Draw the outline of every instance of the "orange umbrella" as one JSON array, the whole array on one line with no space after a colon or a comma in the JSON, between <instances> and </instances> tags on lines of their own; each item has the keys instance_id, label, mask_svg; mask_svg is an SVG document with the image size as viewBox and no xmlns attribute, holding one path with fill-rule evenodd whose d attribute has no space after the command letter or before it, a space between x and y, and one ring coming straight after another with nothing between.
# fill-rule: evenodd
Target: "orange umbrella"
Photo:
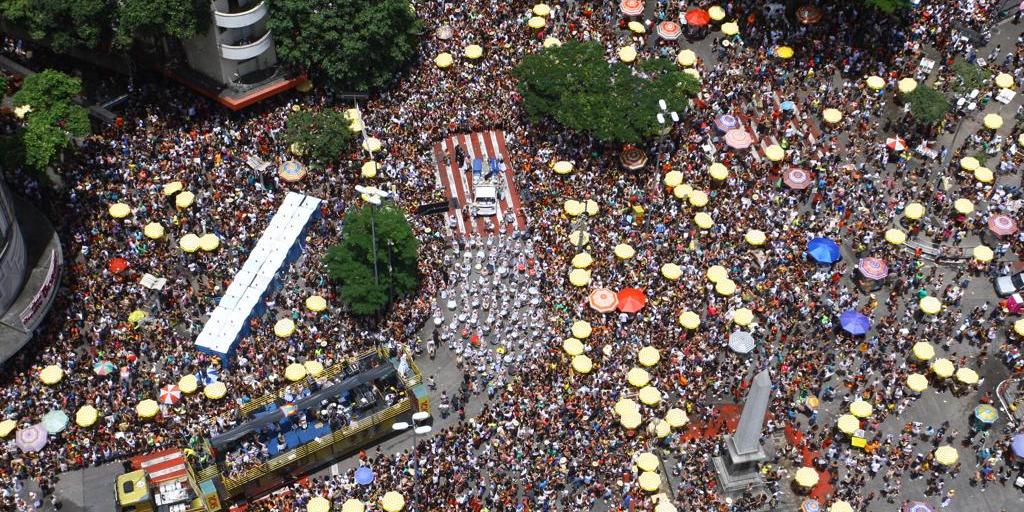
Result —
<instances>
[{"instance_id":1,"label":"orange umbrella","mask_svg":"<svg viewBox=\"0 0 1024 512\"><path fill-rule=\"evenodd\" d=\"M619 302L618 296L612 291L606 288L600 288L591 292L589 296L589 303L592 308L599 312L606 313L614 311Z\"/></svg>"},{"instance_id":2,"label":"orange umbrella","mask_svg":"<svg viewBox=\"0 0 1024 512\"><path fill-rule=\"evenodd\" d=\"M642 289L635 288L626 288L618 291L618 310L627 313L635 313L642 309L646 303L646 297Z\"/></svg>"}]
</instances>

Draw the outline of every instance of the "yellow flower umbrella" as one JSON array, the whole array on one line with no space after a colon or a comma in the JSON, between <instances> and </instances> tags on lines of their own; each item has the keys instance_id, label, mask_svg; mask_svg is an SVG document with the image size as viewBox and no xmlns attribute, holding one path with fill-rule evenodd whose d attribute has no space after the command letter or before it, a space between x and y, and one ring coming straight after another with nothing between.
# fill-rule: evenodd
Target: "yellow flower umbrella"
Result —
<instances>
[{"instance_id":1,"label":"yellow flower umbrella","mask_svg":"<svg viewBox=\"0 0 1024 512\"><path fill-rule=\"evenodd\" d=\"M219 237L215 234L211 233L207 233L199 237L198 245L200 249L206 252L210 252L215 250L219 247L220 243Z\"/></svg>"},{"instance_id":2,"label":"yellow flower umbrella","mask_svg":"<svg viewBox=\"0 0 1024 512\"><path fill-rule=\"evenodd\" d=\"M671 408L666 412L665 421L673 428L679 428L685 426L689 420L685 411L678 408Z\"/></svg>"},{"instance_id":3,"label":"yellow flower umbrella","mask_svg":"<svg viewBox=\"0 0 1024 512\"><path fill-rule=\"evenodd\" d=\"M10 419L6 419L0 422L0 438L5 438L10 435L10 433L14 431L17 426L17 421Z\"/></svg>"},{"instance_id":4,"label":"yellow flower umbrella","mask_svg":"<svg viewBox=\"0 0 1024 512\"><path fill-rule=\"evenodd\" d=\"M736 290L736 284L730 279L724 279L715 283L715 290L719 295L726 296L730 296L734 294Z\"/></svg>"},{"instance_id":5,"label":"yellow flower umbrella","mask_svg":"<svg viewBox=\"0 0 1024 512\"><path fill-rule=\"evenodd\" d=\"M927 361L933 358L935 354L933 346L929 343L925 341L919 341L913 345L912 351L915 358L920 361Z\"/></svg>"},{"instance_id":6,"label":"yellow flower umbrella","mask_svg":"<svg viewBox=\"0 0 1024 512\"><path fill-rule=\"evenodd\" d=\"M721 30L724 35L729 36L733 36L739 33L739 25L735 22L726 22L721 25Z\"/></svg>"},{"instance_id":7,"label":"yellow flower umbrella","mask_svg":"<svg viewBox=\"0 0 1024 512\"><path fill-rule=\"evenodd\" d=\"M931 370L939 377L944 379L951 377L954 373L954 366L952 362L945 358L938 358L931 365Z\"/></svg>"},{"instance_id":8,"label":"yellow flower umbrella","mask_svg":"<svg viewBox=\"0 0 1024 512\"><path fill-rule=\"evenodd\" d=\"M54 365L49 365L40 370L39 378L42 383L48 385L52 385L61 381L64 375L64 372L60 366Z\"/></svg>"},{"instance_id":9,"label":"yellow flower umbrella","mask_svg":"<svg viewBox=\"0 0 1024 512\"><path fill-rule=\"evenodd\" d=\"M585 348L583 344L579 339L570 337L564 340L562 346L567 355L571 356L575 356L579 355L583 353Z\"/></svg>"},{"instance_id":10,"label":"yellow flower umbrella","mask_svg":"<svg viewBox=\"0 0 1024 512\"><path fill-rule=\"evenodd\" d=\"M928 386L928 381L925 375L917 373L911 373L906 380L907 387L913 392L920 393L926 390Z\"/></svg>"},{"instance_id":11,"label":"yellow flower umbrella","mask_svg":"<svg viewBox=\"0 0 1024 512\"><path fill-rule=\"evenodd\" d=\"M84 405L76 412L75 423L80 427L86 428L95 424L98 418L98 411L91 405Z\"/></svg>"},{"instance_id":12,"label":"yellow flower umbrella","mask_svg":"<svg viewBox=\"0 0 1024 512\"><path fill-rule=\"evenodd\" d=\"M837 109L833 108L825 108L822 114L824 121L830 124L835 124L841 121L842 117L843 117L842 112Z\"/></svg>"},{"instance_id":13,"label":"yellow flower umbrella","mask_svg":"<svg viewBox=\"0 0 1024 512\"><path fill-rule=\"evenodd\" d=\"M984 245L980 245L972 248L972 255L975 260L979 262L986 263L991 261L994 257L994 253L992 249Z\"/></svg>"},{"instance_id":14,"label":"yellow flower umbrella","mask_svg":"<svg viewBox=\"0 0 1024 512\"><path fill-rule=\"evenodd\" d=\"M775 53L777 57L784 59L791 59L794 55L794 51L792 47L786 46L781 46L776 49Z\"/></svg>"},{"instance_id":15,"label":"yellow flower umbrella","mask_svg":"<svg viewBox=\"0 0 1024 512\"><path fill-rule=\"evenodd\" d=\"M587 232L579 230L575 230L570 233L569 238L570 243L575 246L583 246L588 244L590 236Z\"/></svg>"},{"instance_id":16,"label":"yellow flower umbrella","mask_svg":"<svg viewBox=\"0 0 1024 512\"><path fill-rule=\"evenodd\" d=\"M794 479L798 486L805 488L811 488L818 484L819 478L817 471L811 467L802 467L796 471Z\"/></svg>"},{"instance_id":17,"label":"yellow flower umbrella","mask_svg":"<svg viewBox=\"0 0 1024 512\"><path fill-rule=\"evenodd\" d=\"M536 29L540 29L546 27L546 22L545 18L538 16L533 16L528 20L527 25L531 28Z\"/></svg>"},{"instance_id":18,"label":"yellow flower umbrella","mask_svg":"<svg viewBox=\"0 0 1024 512\"><path fill-rule=\"evenodd\" d=\"M1003 126L1004 122L1002 117L998 114L990 113L992 114L986 114L983 119L983 123L984 127L993 130L997 130Z\"/></svg>"},{"instance_id":19,"label":"yellow flower umbrella","mask_svg":"<svg viewBox=\"0 0 1024 512\"><path fill-rule=\"evenodd\" d=\"M677 507L670 502L665 498L660 501L654 508L654 512L678 512Z\"/></svg>"},{"instance_id":20,"label":"yellow flower umbrella","mask_svg":"<svg viewBox=\"0 0 1024 512\"><path fill-rule=\"evenodd\" d=\"M590 216L596 216L599 212L600 209L598 204L594 199L589 199L585 201L586 209L586 213Z\"/></svg>"},{"instance_id":21,"label":"yellow flower umbrella","mask_svg":"<svg viewBox=\"0 0 1024 512\"><path fill-rule=\"evenodd\" d=\"M160 223L152 222L145 225L143 232L146 237L152 239L159 239L163 237L165 233L164 227Z\"/></svg>"},{"instance_id":22,"label":"yellow flower umbrella","mask_svg":"<svg viewBox=\"0 0 1024 512\"><path fill-rule=\"evenodd\" d=\"M974 178L978 181L982 183L990 183L994 181L994 174L990 168L984 167L978 167L973 171Z\"/></svg>"},{"instance_id":23,"label":"yellow flower umbrella","mask_svg":"<svg viewBox=\"0 0 1024 512\"><path fill-rule=\"evenodd\" d=\"M284 377L291 382L296 382L305 378L307 374L305 366L298 363L292 363L287 366L284 373Z\"/></svg>"},{"instance_id":24,"label":"yellow flower umbrella","mask_svg":"<svg viewBox=\"0 0 1024 512\"><path fill-rule=\"evenodd\" d=\"M402 494L395 491L388 491L380 500L381 507L387 512L400 512L405 506L405 500Z\"/></svg>"},{"instance_id":25,"label":"yellow flower umbrella","mask_svg":"<svg viewBox=\"0 0 1024 512\"><path fill-rule=\"evenodd\" d=\"M315 377L317 377L321 375L325 369L322 363L318 361L314 360L308 360L303 363L304 368L305 368L308 375Z\"/></svg>"},{"instance_id":26,"label":"yellow flower umbrella","mask_svg":"<svg viewBox=\"0 0 1024 512\"><path fill-rule=\"evenodd\" d=\"M697 58L696 53L689 49L682 49L677 55L676 62L680 65L686 67L695 65Z\"/></svg>"},{"instance_id":27,"label":"yellow flower umbrella","mask_svg":"<svg viewBox=\"0 0 1024 512\"><path fill-rule=\"evenodd\" d=\"M563 207L564 210L567 215L574 217L578 216L585 212L585 204L573 199L569 199L564 202Z\"/></svg>"},{"instance_id":28,"label":"yellow flower umbrella","mask_svg":"<svg viewBox=\"0 0 1024 512\"><path fill-rule=\"evenodd\" d=\"M382 141L375 137L367 137L362 144L363 149L369 152L376 152L381 150L382 146Z\"/></svg>"},{"instance_id":29,"label":"yellow flower umbrella","mask_svg":"<svg viewBox=\"0 0 1024 512\"><path fill-rule=\"evenodd\" d=\"M591 324L583 320L576 320L571 327L571 332L574 337L578 339L584 339L588 338L591 334L592 330Z\"/></svg>"},{"instance_id":30,"label":"yellow flower umbrella","mask_svg":"<svg viewBox=\"0 0 1024 512\"><path fill-rule=\"evenodd\" d=\"M1005 73L1000 73L995 77L994 81L997 87L1006 89L1010 89L1014 87L1014 78L1012 75Z\"/></svg>"},{"instance_id":31,"label":"yellow flower umbrella","mask_svg":"<svg viewBox=\"0 0 1024 512\"><path fill-rule=\"evenodd\" d=\"M631 21L627 24L627 28L632 32L638 34L642 34L646 33L646 27L641 23L637 21Z\"/></svg>"},{"instance_id":32,"label":"yellow flower umbrella","mask_svg":"<svg viewBox=\"0 0 1024 512\"><path fill-rule=\"evenodd\" d=\"M318 295L312 295L305 300L305 306L311 311L316 312L320 312L324 311L327 307L327 303L326 299L322 296Z\"/></svg>"},{"instance_id":33,"label":"yellow flower umbrella","mask_svg":"<svg viewBox=\"0 0 1024 512\"><path fill-rule=\"evenodd\" d=\"M744 237L745 241L751 245L756 246L763 245L766 241L766 235L763 231L755 229L750 229L745 233Z\"/></svg>"},{"instance_id":34,"label":"yellow flower umbrella","mask_svg":"<svg viewBox=\"0 0 1024 512\"><path fill-rule=\"evenodd\" d=\"M366 178L372 178L376 177L380 167L378 161L370 160L363 163L361 167L361 175Z\"/></svg>"},{"instance_id":35,"label":"yellow flower umbrella","mask_svg":"<svg viewBox=\"0 0 1024 512\"><path fill-rule=\"evenodd\" d=\"M937 448L934 452L935 461L944 466L953 466L958 460L958 451L953 447L948 445L944 445Z\"/></svg>"},{"instance_id":36,"label":"yellow flower umbrella","mask_svg":"<svg viewBox=\"0 0 1024 512\"><path fill-rule=\"evenodd\" d=\"M668 172L663 178L663 182L666 186L673 187L679 186L682 182L683 176L680 171L673 170Z\"/></svg>"},{"instance_id":37,"label":"yellow flower umbrella","mask_svg":"<svg viewBox=\"0 0 1024 512\"><path fill-rule=\"evenodd\" d=\"M627 429L632 430L636 429L641 423L642 419L641 415L637 412L628 410L626 414L621 415L620 419L620 423L623 427Z\"/></svg>"},{"instance_id":38,"label":"yellow flower umbrella","mask_svg":"<svg viewBox=\"0 0 1024 512\"><path fill-rule=\"evenodd\" d=\"M705 230L710 229L714 224L714 222L710 215L704 212L698 212L694 217L694 225L695 223L699 229Z\"/></svg>"},{"instance_id":39,"label":"yellow flower umbrella","mask_svg":"<svg viewBox=\"0 0 1024 512\"><path fill-rule=\"evenodd\" d=\"M179 246L184 252L188 253L192 253L196 252L199 248L199 244L200 240L199 236L193 233L187 233L179 239Z\"/></svg>"},{"instance_id":40,"label":"yellow flower umbrella","mask_svg":"<svg viewBox=\"0 0 1024 512\"><path fill-rule=\"evenodd\" d=\"M714 179L718 181L722 181L728 178L728 168L724 164L717 162L711 164L709 168L709 175Z\"/></svg>"},{"instance_id":41,"label":"yellow flower umbrella","mask_svg":"<svg viewBox=\"0 0 1024 512\"><path fill-rule=\"evenodd\" d=\"M571 263L574 268L580 269L584 269L588 268L593 264L594 260L590 254L586 252L581 253L577 254L572 258Z\"/></svg>"},{"instance_id":42,"label":"yellow flower umbrella","mask_svg":"<svg viewBox=\"0 0 1024 512\"><path fill-rule=\"evenodd\" d=\"M584 287L590 284L591 280L591 272L585 269L575 268L569 272L569 280L572 285L578 287Z\"/></svg>"},{"instance_id":43,"label":"yellow flower umbrella","mask_svg":"<svg viewBox=\"0 0 1024 512\"><path fill-rule=\"evenodd\" d=\"M677 264L671 263L667 263L662 265L660 270L663 277L672 281L678 280L681 276L682 272L681 268Z\"/></svg>"},{"instance_id":44,"label":"yellow flower umbrella","mask_svg":"<svg viewBox=\"0 0 1024 512\"><path fill-rule=\"evenodd\" d=\"M860 428L860 423L857 417L850 414L842 414L837 421L837 426L840 431L846 434L852 434Z\"/></svg>"},{"instance_id":45,"label":"yellow flower umbrella","mask_svg":"<svg viewBox=\"0 0 1024 512\"><path fill-rule=\"evenodd\" d=\"M973 213L975 207L972 201L968 199L964 198L959 198L954 203L954 209L959 213L964 214L968 214Z\"/></svg>"},{"instance_id":46,"label":"yellow flower umbrella","mask_svg":"<svg viewBox=\"0 0 1024 512\"><path fill-rule=\"evenodd\" d=\"M634 62L637 56L637 50L632 46L627 46L619 49L617 53L619 60L625 63L629 63Z\"/></svg>"},{"instance_id":47,"label":"yellow flower umbrella","mask_svg":"<svg viewBox=\"0 0 1024 512\"><path fill-rule=\"evenodd\" d=\"M721 6L713 5L707 9L708 14L711 20L720 21L725 18L726 12Z\"/></svg>"},{"instance_id":48,"label":"yellow flower umbrella","mask_svg":"<svg viewBox=\"0 0 1024 512\"><path fill-rule=\"evenodd\" d=\"M345 501L342 505L341 512L365 512L365 504L361 501L357 499L351 498Z\"/></svg>"},{"instance_id":49,"label":"yellow flower umbrella","mask_svg":"<svg viewBox=\"0 0 1024 512\"><path fill-rule=\"evenodd\" d=\"M537 16L546 17L550 14L551 10L548 4L540 3L533 6L532 10L533 14Z\"/></svg>"},{"instance_id":50,"label":"yellow flower umbrella","mask_svg":"<svg viewBox=\"0 0 1024 512\"><path fill-rule=\"evenodd\" d=\"M627 382L634 387L641 388L645 387L650 381L650 373L643 369L638 367L632 367L627 374Z\"/></svg>"},{"instance_id":51,"label":"yellow flower umbrella","mask_svg":"<svg viewBox=\"0 0 1024 512\"><path fill-rule=\"evenodd\" d=\"M331 502L325 498L321 496L314 496L307 504L307 512L329 512L331 507Z\"/></svg>"},{"instance_id":52,"label":"yellow flower umbrella","mask_svg":"<svg viewBox=\"0 0 1024 512\"><path fill-rule=\"evenodd\" d=\"M827 512L855 512L851 504L844 500L838 500L833 502L829 508Z\"/></svg>"},{"instance_id":53,"label":"yellow flower umbrella","mask_svg":"<svg viewBox=\"0 0 1024 512\"><path fill-rule=\"evenodd\" d=\"M277 337L286 338L290 336L295 332L296 328L295 322L289 318L282 318L276 322L273 328L274 333Z\"/></svg>"},{"instance_id":54,"label":"yellow flower umbrella","mask_svg":"<svg viewBox=\"0 0 1024 512\"><path fill-rule=\"evenodd\" d=\"M978 373L973 370L969 368L964 367L958 369L955 373L956 380L964 384L969 385L976 385L979 381L979 377Z\"/></svg>"},{"instance_id":55,"label":"yellow flower umbrella","mask_svg":"<svg viewBox=\"0 0 1024 512\"><path fill-rule=\"evenodd\" d=\"M754 314L749 308L743 307L745 308L740 308L735 311L733 317L733 322L740 326L746 326L753 322L754 318Z\"/></svg>"},{"instance_id":56,"label":"yellow flower umbrella","mask_svg":"<svg viewBox=\"0 0 1024 512\"><path fill-rule=\"evenodd\" d=\"M690 205L697 207L702 207L706 205L708 201L708 195L704 191L700 190L693 190L688 196L688 201Z\"/></svg>"},{"instance_id":57,"label":"yellow flower umbrella","mask_svg":"<svg viewBox=\"0 0 1024 512\"><path fill-rule=\"evenodd\" d=\"M195 200L195 194L189 191L181 191L175 198L175 204L177 208L182 209L187 208L193 204Z\"/></svg>"},{"instance_id":58,"label":"yellow flower umbrella","mask_svg":"<svg viewBox=\"0 0 1024 512\"><path fill-rule=\"evenodd\" d=\"M480 45L472 44L464 47L464 56L469 59L478 59L483 56L483 49Z\"/></svg>"},{"instance_id":59,"label":"yellow flower umbrella","mask_svg":"<svg viewBox=\"0 0 1024 512\"><path fill-rule=\"evenodd\" d=\"M572 163L568 161L557 161L553 166L553 169L555 173L563 175L571 173L573 171L574 167Z\"/></svg>"},{"instance_id":60,"label":"yellow flower umbrella","mask_svg":"<svg viewBox=\"0 0 1024 512\"><path fill-rule=\"evenodd\" d=\"M583 374L587 374L591 372L593 368L593 362L588 356L580 354L573 357L571 363L572 368L577 372Z\"/></svg>"},{"instance_id":61,"label":"yellow flower umbrella","mask_svg":"<svg viewBox=\"0 0 1024 512\"><path fill-rule=\"evenodd\" d=\"M649 367L656 365L660 360L660 353L658 349L652 346L644 346L638 353L638 361L642 366Z\"/></svg>"},{"instance_id":62,"label":"yellow flower umbrella","mask_svg":"<svg viewBox=\"0 0 1024 512\"><path fill-rule=\"evenodd\" d=\"M885 231L884 237L886 241L894 245L900 245L906 242L906 234L901 230L894 228L892 228Z\"/></svg>"},{"instance_id":63,"label":"yellow flower umbrella","mask_svg":"<svg viewBox=\"0 0 1024 512\"><path fill-rule=\"evenodd\" d=\"M179 181L173 181L167 183L162 186L162 191L165 196L171 196L183 190L184 186L183 182Z\"/></svg>"},{"instance_id":64,"label":"yellow flower umbrella","mask_svg":"<svg viewBox=\"0 0 1024 512\"><path fill-rule=\"evenodd\" d=\"M354 133L362 132L365 127L361 119L355 119L350 122L349 126L349 130Z\"/></svg>"},{"instance_id":65,"label":"yellow flower umbrella","mask_svg":"<svg viewBox=\"0 0 1024 512\"><path fill-rule=\"evenodd\" d=\"M858 418L865 418L871 415L873 411L872 405L866 401L858 399L850 404L849 409L850 414Z\"/></svg>"},{"instance_id":66,"label":"yellow flower umbrella","mask_svg":"<svg viewBox=\"0 0 1024 512\"><path fill-rule=\"evenodd\" d=\"M685 311L680 314L679 318L679 322L682 326L688 330L693 330L697 329L700 325L701 321L699 316L697 313L690 311Z\"/></svg>"},{"instance_id":67,"label":"yellow flower umbrella","mask_svg":"<svg viewBox=\"0 0 1024 512\"><path fill-rule=\"evenodd\" d=\"M779 162L785 158L785 150L780 146L776 144L772 144L764 150L766 157L770 160L774 162Z\"/></svg>"},{"instance_id":68,"label":"yellow flower umbrella","mask_svg":"<svg viewBox=\"0 0 1024 512\"><path fill-rule=\"evenodd\" d=\"M614 253L616 257L620 259L625 260L629 259L635 256L635 249L631 245L624 243L619 243L614 249Z\"/></svg>"},{"instance_id":69,"label":"yellow flower umbrella","mask_svg":"<svg viewBox=\"0 0 1024 512\"><path fill-rule=\"evenodd\" d=\"M1020 336L1024 336L1024 319L1019 319L1014 322L1013 331Z\"/></svg>"},{"instance_id":70,"label":"yellow flower umbrella","mask_svg":"<svg viewBox=\"0 0 1024 512\"><path fill-rule=\"evenodd\" d=\"M646 471L641 473L638 479L639 486L644 490L648 492L653 492L658 490L661 485L661 476L657 473Z\"/></svg>"},{"instance_id":71,"label":"yellow flower umbrella","mask_svg":"<svg viewBox=\"0 0 1024 512\"><path fill-rule=\"evenodd\" d=\"M204 395L208 398L212 400L217 400L223 398L226 394L227 389L225 384L220 381L216 381L204 387Z\"/></svg>"},{"instance_id":72,"label":"yellow flower umbrella","mask_svg":"<svg viewBox=\"0 0 1024 512\"><path fill-rule=\"evenodd\" d=\"M866 82L867 86L871 89L876 90L880 90L885 87L885 81L880 77L875 75L867 77Z\"/></svg>"},{"instance_id":73,"label":"yellow flower umbrella","mask_svg":"<svg viewBox=\"0 0 1024 512\"><path fill-rule=\"evenodd\" d=\"M442 52L435 57L434 62L437 67L443 69L450 67L453 63L453 57L450 53Z\"/></svg>"},{"instance_id":74,"label":"yellow flower umbrella","mask_svg":"<svg viewBox=\"0 0 1024 512\"><path fill-rule=\"evenodd\" d=\"M137 417L145 419L154 417L159 411L159 404L154 400L150 399L146 399L139 402L136 406Z\"/></svg>"},{"instance_id":75,"label":"yellow flower umbrella","mask_svg":"<svg viewBox=\"0 0 1024 512\"><path fill-rule=\"evenodd\" d=\"M131 208L127 204L123 203L115 203L109 207L108 213L112 217L117 219L121 219L127 217L132 213Z\"/></svg>"},{"instance_id":76,"label":"yellow flower umbrella","mask_svg":"<svg viewBox=\"0 0 1024 512\"><path fill-rule=\"evenodd\" d=\"M633 414L639 414L639 405L632 400L627 398L624 398L617 401L613 408L614 412L620 416L625 416Z\"/></svg>"},{"instance_id":77,"label":"yellow flower umbrella","mask_svg":"<svg viewBox=\"0 0 1024 512\"><path fill-rule=\"evenodd\" d=\"M693 192L692 186L688 184L682 184L673 188L673 196L679 199L684 199L688 198L689 194Z\"/></svg>"},{"instance_id":78,"label":"yellow flower umbrella","mask_svg":"<svg viewBox=\"0 0 1024 512\"><path fill-rule=\"evenodd\" d=\"M641 471L650 472L657 471L659 464L659 460L657 456L650 452L641 452L636 457L635 461L636 465Z\"/></svg>"},{"instance_id":79,"label":"yellow flower umbrella","mask_svg":"<svg viewBox=\"0 0 1024 512\"><path fill-rule=\"evenodd\" d=\"M969 171L973 171L979 167L981 163L974 157L972 156L962 157L959 163L962 169Z\"/></svg>"},{"instance_id":80,"label":"yellow flower umbrella","mask_svg":"<svg viewBox=\"0 0 1024 512\"><path fill-rule=\"evenodd\" d=\"M543 47L545 48L558 47L562 44L560 40L554 37L549 36L544 39L543 43Z\"/></svg>"},{"instance_id":81,"label":"yellow flower umbrella","mask_svg":"<svg viewBox=\"0 0 1024 512\"><path fill-rule=\"evenodd\" d=\"M929 315L937 314L942 309L942 304L940 300L933 296L925 296L919 300L919 307L922 312Z\"/></svg>"},{"instance_id":82,"label":"yellow flower umbrella","mask_svg":"<svg viewBox=\"0 0 1024 512\"><path fill-rule=\"evenodd\" d=\"M656 405L663 399L660 391L652 386L648 385L640 389L638 393L638 397L642 404L651 406Z\"/></svg>"},{"instance_id":83,"label":"yellow flower umbrella","mask_svg":"<svg viewBox=\"0 0 1024 512\"><path fill-rule=\"evenodd\" d=\"M925 211L925 207L920 203L916 202L908 203L904 209L904 216L909 219L914 220L918 220L923 217Z\"/></svg>"},{"instance_id":84,"label":"yellow flower umbrella","mask_svg":"<svg viewBox=\"0 0 1024 512\"><path fill-rule=\"evenodd\" d=\"M918 86L918 82L913 78L908 77L902 79L898 81L897 86L900 93L907 94L913 92Z\"/></svg>"},{"instance_id":85,"label":"yellow flower umbrella","mask_svg":"<svg viewBox=\"0 0 1024 512\"><path fill-rule=\"evenodd\" d=\"M193 393L197 390L198 386L198 382L195 376L191 374L184 376L180 378L177 384L180 390L185 394L189 394Z\"/></svg>"},{"instance_id":86,"label":"yellow flower umbrella","mask_svg":"<svg viewBox=\"0 0 1024 512\"><path fill-rule=\"evenodd\" d=\"M709 267L706 273L706 277L713 283L716 283L720 281L728 278L728 272L726 268L720 265L714 265Z\"/></svg>"}]
</instances>

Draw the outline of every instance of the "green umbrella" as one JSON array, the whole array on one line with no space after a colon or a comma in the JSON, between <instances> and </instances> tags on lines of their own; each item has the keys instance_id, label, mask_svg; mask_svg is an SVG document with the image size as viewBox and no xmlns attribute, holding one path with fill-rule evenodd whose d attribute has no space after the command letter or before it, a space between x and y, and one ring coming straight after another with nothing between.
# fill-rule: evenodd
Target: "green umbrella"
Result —
<instances>
[{"instance_id":1,"label":"green umbrella","mask_svg":"<svg viewBox=\"0 0 1024 512\"><path fill-rule=\"evenodd\" d=\"M53 434L59 433L65 429L69 421L68 415L63 410L52 410L44 415L42 419L42 424L48 433Z\"/></svg>"}]
</instances>

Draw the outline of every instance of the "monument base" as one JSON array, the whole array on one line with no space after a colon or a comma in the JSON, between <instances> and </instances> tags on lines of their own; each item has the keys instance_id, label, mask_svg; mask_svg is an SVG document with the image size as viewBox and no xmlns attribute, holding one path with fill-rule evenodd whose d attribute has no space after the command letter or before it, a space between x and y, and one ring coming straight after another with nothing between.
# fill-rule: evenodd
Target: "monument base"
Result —
<instances>
[{"instance_id":1,"label":"monument base","mask_svg":"<svg viewBox=\"0 0 1024 512\"><path fill-rule=\"evenodd\" d=\"M725 454L712 457L713 463L721 486L727 494L744 491L751 487L758 488L763 487L765 483L757 465L768 458L764 450L759 444L757 452L740 454L737 450L731 436L727 436L725 442Z\"/></svg>"}]
</instances>

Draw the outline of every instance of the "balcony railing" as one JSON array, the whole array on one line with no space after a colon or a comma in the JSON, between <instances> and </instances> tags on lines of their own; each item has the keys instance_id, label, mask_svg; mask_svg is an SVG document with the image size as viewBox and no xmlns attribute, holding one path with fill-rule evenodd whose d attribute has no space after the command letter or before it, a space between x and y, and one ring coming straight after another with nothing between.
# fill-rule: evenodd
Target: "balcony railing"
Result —
<instances>
[{"instance_id":1,"label":"balcony railing","mask_svg":"<svg viewBox=\"0 0 1024 512\"><path fill-rule=\"evenodd\" d=\"M269 31L260 38L254 42L242 45L235 45L221 44L221 56L226 59L239 61L257 57L269 49L273 44L273 40Z\"/></svg>"},{"instance_id":2,"label":"balcony railing","mask_svg":"<svg viewBox=\"0 0 1024 512\"><path fill-rule=\"evenodd\" d=\"M252 8L242 12L234 13L215 11L214 15L216 26L224 28L244 28L255 24L262 20L266 15L268 11L266 2L261 2Z\"/></svg>"}]
</instances>

